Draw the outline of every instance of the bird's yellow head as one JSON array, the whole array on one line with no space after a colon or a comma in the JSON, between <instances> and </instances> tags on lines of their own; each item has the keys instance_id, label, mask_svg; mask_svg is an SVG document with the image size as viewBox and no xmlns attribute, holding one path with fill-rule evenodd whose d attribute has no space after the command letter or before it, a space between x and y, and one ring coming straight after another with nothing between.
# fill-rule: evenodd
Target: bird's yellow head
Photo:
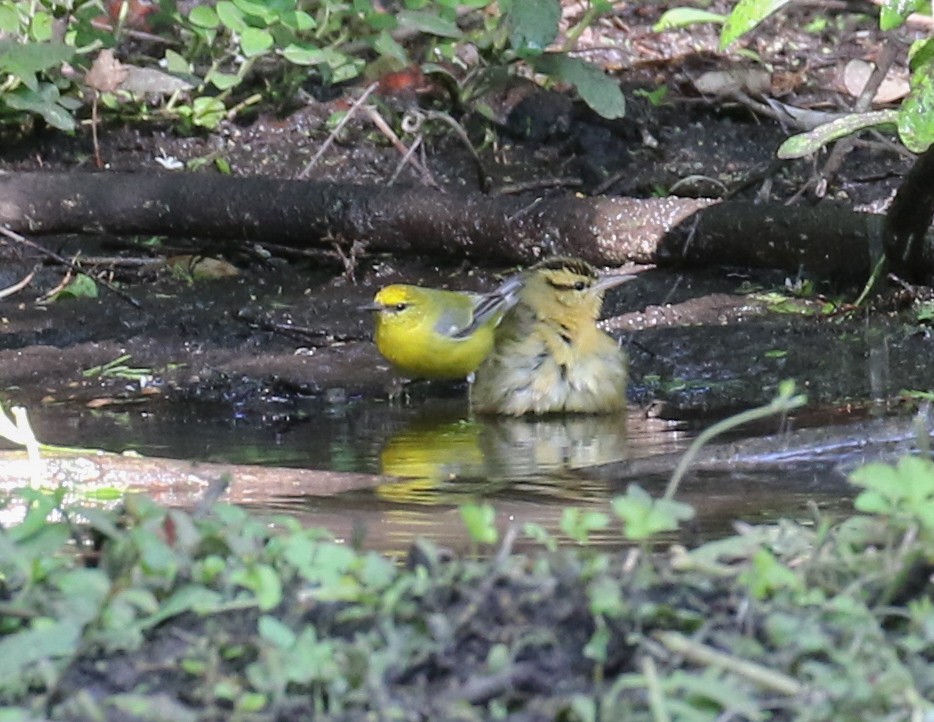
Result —
<instances>
[{"instance_id":1,"label":"bird's yellow head","mask_svg":"<svg viewBox=\"0 0 934 722\"><path fill-rule=\"evenodd\" d=\"M416 325L421 321L429 306L424 297L424 290L415 286L400 284L394 284L380 289L374 298L374 303L366 308L377 312L377 324L388 323L395 326Z\"/></svg>"},{"instance_id":2,"label":"bird's yellow head","mask_svg":"<svg viewBox=\"0 0 934 722\"><path fill-rule=\"evenodd\" d=\"M632 278L626 275L602 276L587 262L577 258L555 256L540 263L528 270L522 295L524 302L534 309L540 318L552 318L573 323L592 323L599 317L605 291Z\"/></svg>"}]
</instances>

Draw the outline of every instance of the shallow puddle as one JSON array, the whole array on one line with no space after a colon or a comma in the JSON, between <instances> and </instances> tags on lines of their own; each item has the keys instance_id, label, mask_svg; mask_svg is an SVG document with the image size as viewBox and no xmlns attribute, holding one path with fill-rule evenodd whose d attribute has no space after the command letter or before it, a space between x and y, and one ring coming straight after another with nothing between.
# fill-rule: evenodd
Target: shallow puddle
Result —
<instances>
[{"instance_id":1,"label":"shallow puddle","mask_svg":"<svg viewBox=\"0 0 934 722\"><path fill-rule=\"evenodd\" d=\"M608 501L635 481L655 496L662 495L668 476L666 461L677 458L695 435L686 425L649 418L638 408L630 410L626 418L578 417L532 421L470 418L464 399L423 399L409 404L372 401L334 405L311 403L304 409L263 418L240 418L226 406L161 404L118 411L49 406L29 411L33 427L40 441L58 445L136 451L144 455L216 462L310 469L372 476L372 482L348 484L348 491L302 489L298 494L285 480L280 488L251 493L238 501L259 511L287 513L306 524L329 528L338 538L391 552L404 552L417 534L462 550L470 545L457 507L464 503L483 499L494 505L500 527L536 523L558 535L563 509L572 506L609 511ZM789 472L699 472L686 478L677 497L695 506L698 517L679 538L692 541L730 533L734 519L758 522L784 515L806 520L812 513L811 501L824 509L850 505L839 483L825 484L826 467L805 468ZM591 535L594 542L613 545L622 543L618 524L612 523L608 529ZM667 460L651 473L620 473L620 469L655 459ZM168 494L168 503L191 504L191 497Z\"/></svg>"}]
</instances>

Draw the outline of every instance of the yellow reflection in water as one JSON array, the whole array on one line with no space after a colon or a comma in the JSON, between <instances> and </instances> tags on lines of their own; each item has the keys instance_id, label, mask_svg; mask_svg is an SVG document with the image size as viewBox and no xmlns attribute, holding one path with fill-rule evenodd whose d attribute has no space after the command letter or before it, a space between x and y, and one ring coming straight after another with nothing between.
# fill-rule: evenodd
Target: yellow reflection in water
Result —
<instances>
[{"instance_id":1,"label":"yellow reflection in water","mask_svg":"<svg viewBox=\"0 0 934 722\"><path fill-rule=\"evenodd\" d=\"M380 454L382 474L403 480L380 485L376 490L380 497L400 503L439 504L439 489L451 482L485 482L493 485L545 476L556 477L566 472L626 458L628 449L624 416L603 416L577 415L528 419L504 418L477 418L434 424L422 420L401 431L387 441Z\"/></svg>"}]
</instances>

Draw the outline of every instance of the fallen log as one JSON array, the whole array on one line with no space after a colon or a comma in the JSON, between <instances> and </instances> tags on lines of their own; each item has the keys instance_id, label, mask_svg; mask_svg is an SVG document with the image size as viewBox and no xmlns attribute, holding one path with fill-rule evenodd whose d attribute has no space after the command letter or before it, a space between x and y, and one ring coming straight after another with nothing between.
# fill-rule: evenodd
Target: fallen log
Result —
<instances>
[{"instance_id":1,"label":"fallen log","mask_svg":"<svg viewBox=\"0 0 934 722\"><path fill-rule=\"evenodd\" d=\"M479 258L509 263L529 263L546 254L574 254L602 266L629 262L702 266L719 265L778 268L794 273L804 270L823 277L848 281L865 279L872 266L871 248L881 248L882 216L855 212L843 205L791 206L705 199L664 198L494 197L474 193L445 194L422 188L375 187L258 177L242 178L201 174L51 173L31 172L0 175L0 223L23 233L87 233L121 235L149 234L285 244L298 248L332 248L335 241L362 242L369 251L425 254L437 257ZM934 269L931 252L923 260Z\"/></svg>"}]
</instances>

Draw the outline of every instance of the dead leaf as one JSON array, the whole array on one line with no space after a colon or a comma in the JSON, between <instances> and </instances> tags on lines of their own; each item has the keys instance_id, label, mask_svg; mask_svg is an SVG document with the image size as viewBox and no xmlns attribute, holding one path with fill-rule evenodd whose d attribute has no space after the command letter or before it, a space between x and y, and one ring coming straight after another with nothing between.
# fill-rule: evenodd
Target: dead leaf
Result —
<instances>
[{"instance_id":1,"label":"dead leaf","mask_svg":"<svg viewBox=\"0 0 934 722\"><path fill-rule=\"evenodd\" d=\"M167 258L166 263L175 273L186 274L191 280L206 280L239 276L239 270L233 265L223 260L194 255L179 255Z\"/></svg>"},{"instance_id":2,"label":"dead leaf","mask_svg":"<svg viewBox=\"0 0 934 722\"><path fill-rule=\"evenodd\" d=\"M109 397L97 397L99 398L92 399L85 403L85 407L91 409L103 408L117 403L116 399Z\"/></svg>"},{"instance_id":3,"label":"dead leaf","mask_svg":"<svg viewBox=\"0 0 934 722\"><path fill-rule=\"evenodd\" d=\"M771 79L771 93L773 97L780 97L794 92L800 85L804 83L806 74L804 70L797 72L787 70L775 69L772 74Z\"/></svg>"},{"instance_id":4,"label":"dead leaf","mask_svg":"<svg viewBox=\"0 0 934 722\"><path fill-rule=\"evenodd\" d=\"M100 92L113 92L118 89L127 77L129 72L128 66L126 66L116 59L111 49L103 49L99 53L92 66L85 76L84 81L85 85Z\"/></svg>"},{"instance_id":5,"label":"dead leaf","mask_svg":"<svg viewBox=\"0 0 934 722\"><path fill-rule=\"evenodd\" d=\"M910 90L910 86L907 67L893 65L880 85L873 99L873 103L884 104L891 103L907 96ZM872 63L859 59L853 59L847 63L842 72L840 83L843 90L853 97L859 97L873 72L875 67Z\"/></svg>"},{"instance_id":6,"label":"dead leaf","mask_svg":"<svg viewBox=\"0 0 934 722\"><path fill-rule=\"evenodd\" d=\"M693 80L694 87L703 95L726 96L741 91L749 95L760 96L768 94L771 89L771 76L769 72L761 68L736 67L726 70L716 70L705 72Z\"/></svg>"}]
</instances>

